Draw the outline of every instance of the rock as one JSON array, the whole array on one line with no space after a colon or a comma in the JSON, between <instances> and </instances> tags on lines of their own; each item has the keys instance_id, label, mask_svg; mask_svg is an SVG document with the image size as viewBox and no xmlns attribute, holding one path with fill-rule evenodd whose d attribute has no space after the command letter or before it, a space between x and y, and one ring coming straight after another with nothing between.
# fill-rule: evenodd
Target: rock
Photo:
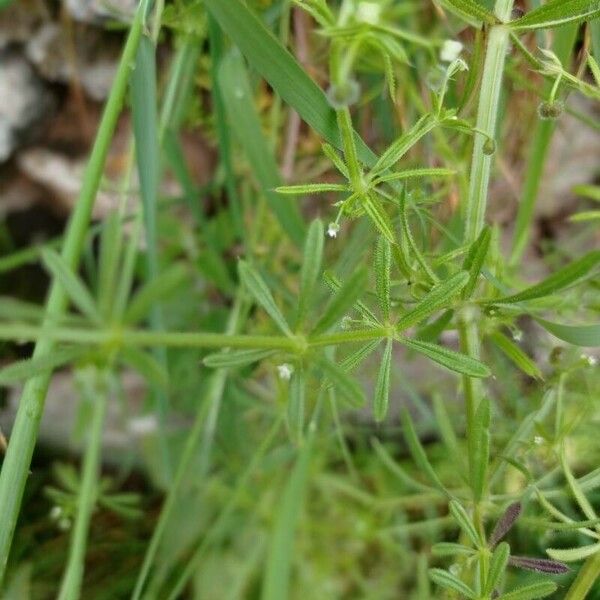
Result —
<instances>
[{"instance_id":1,"label":"rock","mask_svg":"<svg viewBox=\"0 0 600 600\"><path fill-rule=\"evenodd\" d=\"M29 40L41 23L50 19L50 16L47 4L42 0L19 0L18 2L14 2L9 6L0 10L0 51L14 44L21 44Z\"/></svg>"},{"instance_id":2,"label":"rock","mask_svg":"<svg viewBox=\"0 0 600 600\"><path fill-rule=\"evenodd\" d=\"M137 6L137 0L65 0L64 4L72 17L81 22L96 24L101 24L110 19L114 20L129 21L131 18Z\"/></svg>"},{"instance_id":3,"label":"rock","mask_svg":"<svg viewBox=\"0 0 600 600\"><path fill-rule=\"evenodd\" d=\"M92 100L103 101L108 95L117 70L121 44L119 40L103 35L102 31L79 26L69 31L55 23L49 22L40 28L26 45L26 56L45 79L53 82L67 84L77 81Z\"/></svg>"},{"instance_id":4,"label":"rock","mask_svg":"<svg viewBox=\"0 0 600 600\"><path fill-rule=\"evenodd\" d=\"M49 115L54 105L54 98L28 62L15 51L9 50L0 51L0 97L2 101L0 105L0 162L6 161L16 149L33 138L38 127Z\"/></svg>"}]
</instances>

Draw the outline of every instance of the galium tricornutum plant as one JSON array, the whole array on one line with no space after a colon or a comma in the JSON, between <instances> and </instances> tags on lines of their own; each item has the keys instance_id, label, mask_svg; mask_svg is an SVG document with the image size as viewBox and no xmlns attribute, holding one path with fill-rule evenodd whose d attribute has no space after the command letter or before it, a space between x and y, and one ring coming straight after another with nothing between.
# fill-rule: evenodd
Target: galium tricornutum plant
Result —
<instances>
[{"instance_id":1,"label":"galium tricornutum plant","mask_svg":"<svg viewBox=\"0 0 600 600\"><path fill-rule=\"evenodd\" d=\"M41 257L53 280L44 316L1 317L2 338L36 341L33 358L0 371L3 383L27 378L0 477L0 563L5 571L52 369L71 363L87 375L94 400L81 476L61 476L66 492L52 490L49 495L69 508L73 529L60 598L80 597L90 523L98 506L131 514L133 499L110 497L99 476L101 436L110 388L121 365L138 370L152 387L149 410L156 415L160 479L168 492L132 589L132 598L177 598L190 583L212 544L220 544L244 490L286 423L288 450L294 453L294 465L285 484L262 563L261 599L279 600L291 597L294 538L320 437L333 430L354 485L361 482L344 436L341 413L371 405L374 420L382 429L393 417L394 370L401 357L420 355L430 368L451 371L464 420L453 417L446 403L447 388L433 394L435 428L453 467L442 473L420 436L422 426L409 409L401 408L402 439L418 476L400 466L379 441L372 454L397 476L408 491L402 502L443 507L459 537L432 545L415 597L429 598L431 582L453 598L524 600L553 595L572 562L585 561L565 592L570 600L584 599L600 574L600 522L588 492L596 488L597 473L577 478L569 461L569 437L581 417L568 398L575 377L587 377L594 359L586 355L554 356L544 371L522 346L521 321L528 320L571 346L600 346L600 326L575 324L551 313L574 314L580 303L598 314L598 301L591 299L600 251L591 251L558 265L535 285L523 283L517 266L531 235L535 202L551 134L574 93L598 100L600 42L584 43L579 70L571 67L576 36L599 35L590 24L600 13L599 1L549 0L522 14L511 0L497 0L492 8L476 0L442 0L435 7L475 33L471 58L459 41L427 36L395 22L411 12L394 2L296 0L292 5L310 15L327 62L327 90L321 89L250 8L239 0L204 0L203 7L142 2L136 12L90 159L79 200L58 253L45 249ZM229 384L244 380L256 397L277 396L277 414L233 491L206 529L162 564L161 549L193 472L197 482L208 479L214 459L215 439ZM225 334L211 329L174 330L164 309L165 299L200 275L183 261L162 259L158 235L163 157L178 179L196 220L203 275L230 303ZM503 145L503 118L508 114L508 68L534 70L547 83L535 107L540 116L509 257L505 259L500 227L486 218L490 186ZM193 69L204 34L209 42L214 131L222 158L219 176L229 201L220 213L240 257L234 277L226 258L223 228L208 219L193 201L195 191L176 138L193 88ZM284 185L254 102L254 84L243 58L320 138L322 151L304 184ZM98 256L90 284L77 273L110 140L129 87L133 116L132 158L120 211L102 223ZM174 452L166 423L170 412L169 350L203 349L203 400L180 451ZM518 519L547 531L574 532L593 541L566 548L545 548L550 558L515 555L506 536ZM402 99L402 126L377 156L357 133L361 111L377 97L392 114ZM162 20L175 23L184 31L158 110L155 50ZM508 433L499 425L506 408L502 398L516 372L525 375L536 402ZM135 161L142 207L131 232L125 232L127 190ZM306 224L298 200L318 193L320 217ZM142 286L133 293L141 229L146 236ZM458 204L443 224L433 207L451 196ZM366 393L353 372L379 362ZM545 575L513 586L513 566ZM252 184L235 169L233 148L241 148ZM287 31L290 5L280 1L282 32ZM543 468L531 457L540 446L548 450ZM552 46L532 50L530 38L536 35ZM281 107L274 101L270 120L276 124ZM265 252L263 239L285 250ZM192 16L200 23L197 28L181 25ZM546 518L521 516L530 508ZM515 471L520 485L506 484Z\"/></svg>"}]
</instances>

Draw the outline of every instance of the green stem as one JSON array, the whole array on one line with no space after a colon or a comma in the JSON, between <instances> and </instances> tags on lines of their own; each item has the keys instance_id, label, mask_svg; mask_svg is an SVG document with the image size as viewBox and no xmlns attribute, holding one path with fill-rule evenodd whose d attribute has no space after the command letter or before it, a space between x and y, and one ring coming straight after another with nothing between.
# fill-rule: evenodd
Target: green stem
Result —
<instances>
[{"instance_id":1,"label":"green stem","mask_svg":"<svg viewBox=\"0 0 600 600\"><path fill-rule=\"evenodd\" d=\"M336 111L338 124L342 138L344 155L345 161L347 166L351 184L355 193L360 192L364 187L363 183L362 170L359 163L357 153L354 137L354 132L349 108L345 107Z\"/></svg>"},{"instance_id":2,"label":"green stem","mask_svg":"<svg viewBox=\"0 0 600 600\"><path fill-rule=\"evenodd\" d=\"M499 103L502 85L504 68L508 46L510 30L501 24L490 28L481 86L476 127L490 138L495 139L497 126ZM482 135L476 135L474 142L469 190L465 216L465 237L467 242L476 240L483 226L487 203L489 183L493 157L483 151L487 138ZM511 13L513 0L496 0L495 13L501 21L507 21Z\"/></svg>"},{"instance_id":3,"label":"green stem","mask_svg":"<svg viewBox=\"0 0 600 600\"><path fill-rule=\"evenodd\" d=\"M77 267L81 254L110 143L124 99L131 70L136 54L142 31L143 17L147 2L142 2L136 12L102 118L84 177L80 195L66 232L62 254L63 259L73 270ZM13 536L32 457L51 373L46 372L29 380L24 387L0 477L0 502L4 517L0 525L0 583L3 578L7 564ZM53 280L46 307L46 323L55 322L65 312L68 302L64 289L57 280ZM41 338L34 351L35 358L46 356L53 352L55 344L51 339Z\"/></svg>"},{"instance_id":4,"label":"green stem","mask_svg":"<svg viewBox=\"0 0 600 600\"><path fill-rule=\"evenodd\" d=\"M107 370L95 373L96 380L94 385L93 410L90 426L88 443L86 449L83 463L81 484L77 504L77 512L70 545L68 559L59 594L57 600L75 600L80 597L84 568L84 562L89 528L92 515L98 497L98 485L101 456L103 426L106 412L108 391Z\"/></svg>"}]
</instances>

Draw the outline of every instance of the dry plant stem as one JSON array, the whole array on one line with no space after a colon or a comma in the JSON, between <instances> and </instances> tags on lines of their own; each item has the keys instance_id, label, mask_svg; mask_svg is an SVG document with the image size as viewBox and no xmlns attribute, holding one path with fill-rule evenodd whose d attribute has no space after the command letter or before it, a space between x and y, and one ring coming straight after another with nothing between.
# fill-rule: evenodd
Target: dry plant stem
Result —
<instances>
[{"instance_id":1,"label":"dry plant stem","mask_svg":"<svg viewBox=\"0 0 600 600\"><path fill-rule=\"evenodd\" d=\"M51 373L47 372L28 380L24 388L0 477L0 505L3 511L3 519L0 525L0 582L3 578L9 555L13 535L30 466ZM71 268L75 269L78 265L110 143L122 105L143 27L143 16L148 2L142 2L138 8L132 24L118 69L102 118L85 174L80 195L65 236L62 257ZM54 322L65 312L68 302L67 297L61 285L53 279L46 306L46 323ZM42 337L36 345L34 352L36 358L49 355L55 347L55 341Z\"/></svg>"}]
</instances>

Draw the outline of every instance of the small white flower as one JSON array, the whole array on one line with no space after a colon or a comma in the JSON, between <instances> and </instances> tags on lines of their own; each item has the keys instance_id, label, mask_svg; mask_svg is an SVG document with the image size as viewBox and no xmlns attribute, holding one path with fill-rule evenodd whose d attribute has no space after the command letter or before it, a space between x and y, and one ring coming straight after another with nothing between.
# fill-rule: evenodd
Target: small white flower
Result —
<instances>
[{"instance_id":1,"label":"small white flower","mask_svg":"<svg viewBox=\"0 0 600 600\"><path fill-rule=\"evenodd\" d=\"M55 504L50 511L49 516L51 520L58 521L62 515L63 511L62 507L56 505Z\"/></svg>"},{"instance_id":2,"label":"small white flower","mask_svg":"<svg viewBox=\"0 0 600 600\"><path fill-rule=\"evenodd\" d=\"M454 563L449 567L449 571L452 575L457 576L461 571L462 570L460 565L458 563Z\"/></svg>"},{"instance_id":3,"label":"small white flower","mask_svg":"<svg viewBox=\"0 0 600 600\"><path fill-rule=\"evenodd\" d=\"M585 354L581 354L581 359L587 362L588 366L596 366L598 362L596 357Z\"/></svg>"},{"instance_id":4,"label":"small white flower","mask_svg":"<svg viewBox=\"0 0 600 600\"><path fill-rule=\"evenodd\" d=\"M71 519L64 517L58 521L57 526L61 531L66 531L70 529L71 527Z\"/></svg>"},{"instance_id":5,"label":"small white flower","mask_svg":"<svg viewBox=\"0 0 600 600\"><path fill-rule=\"evenodd\" d=\"M543 444L544 442L544 438L540 436L535 436L534 439L534 443L539 446Z\"/></svg>"},{"instance_id":6,"label":"small white flower","mask_svg":"<svg viewBox=\"0 0 600 600\"><path fill-rule=\"evenodd\" d=\"M129 419L128 428L129 432L136 436L140 436L140 437L151 434L157 431L158 427L158 421L156 415L152 414L149 414Z\"/></svg>"},{"instance_id":7,"label":"small white flower","mask_svg":"<svg viewBox=\"0 0 600 600\"><path fill-rule=\"evenodd\" d=\"M286 363L284 363L277 366L278 373L279 377L283 380L290 380L291 376L293 372L293 368L290 364Z\"/></svg>"},{"instance_id":8,"label":"small white flower","mask_svg":"<svg viewBox=\"0 0 600 600\"><path fill-rule=\"evenodd\" d=\"M375 2L360 2L357 8L356 17L357 21L374 25L378 23L380 18L381 10L381 5Z\"/></svg>"},{"instance_id":9,"label":"small white flower","mask_svg":"<svg viewBox=\"0 0 600 600\"><path fill-rule=\"evenodd\" d=\"M343 330L347 330L351 328L352 324L352 318L347 315L342 318L341 323L341 327Z\"/></svg>"},{"instance_id":10,"label":"small white flower","mask_svg":"<svg viewBox=\"0 0 600 600\"><path fill-rule=\"evenodd\" d=\"M330 222L328 226L326 234L328 237L333 239L337 238L338 233L340 229L340 227L337 223L333 222Z\"/></svg>"},{"instance_id":11,"label":"small white flower","mask_svg":"<svg viewBox=\"0 0 600 600\"><path fill-rule=\"evenodd\" d=\"M521 342L523 338L523 334L522 330L518 329L514 329L512 332L512 337L515 342Z\"/></svg>"},{"instance_id":12,"label":"small white flower","mask_svg":"<svg viewBox=\"0 0 600 600\"><path fill-rule=\"evenodd\" d=\"M440 53L440 61L451 63L458 58L463 49L463 45L461 42L454 40L445 40L441 48Z\"/></svg>"}]
</instances>

